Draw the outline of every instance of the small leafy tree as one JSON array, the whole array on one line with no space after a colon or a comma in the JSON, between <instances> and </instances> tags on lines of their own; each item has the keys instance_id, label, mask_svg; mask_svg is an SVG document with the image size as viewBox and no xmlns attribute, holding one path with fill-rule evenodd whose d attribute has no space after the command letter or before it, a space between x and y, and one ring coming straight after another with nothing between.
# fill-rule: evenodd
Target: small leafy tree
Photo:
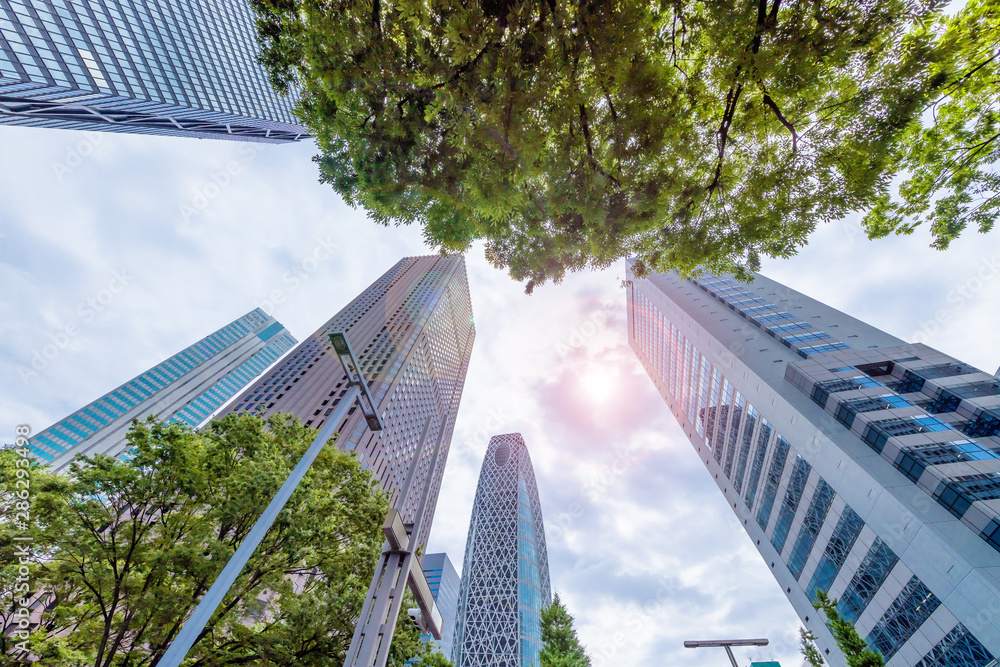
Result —
<instances>
[{"instance_id":1,"label":"small leafy tree","mask_svg":"<svg viewBox=\"0 0 1000 667\"><path fill-rule=\"evenodd\" d=\"M837 600L829 598L823 591L817 593L818 599L812 605L817 609L822 611L827 617L827 624L838 646L845 657L849 667L884 667L883 657L879 653L868 648L866 642L859 634L852 623L843 618L837 610Z\"/></svg>"},{"instance_id":2,"label":"small leafy tree","mask_svg":"<svg viewBox=\"0 0 1000 667\"><path fill-rule=\"evenodd\" d=\"M316 435L288 415L259 416L231 415L213 423L207 432L194 432L182 425L155 422L135 423L129 436L132 458L126 461L98 455L72 464L70 475L52 474L40 466L32 467L30 537L37 548L30 557L34 591L43 591L49 603L30 642L39 665L111 667L156 665L188 616ZM385 496L356 458L329 445L323 450L193 646L185 665L191 667L251 664L333 667L342 663L383 542L380 526L389 505ZM397 626L391 665L400 666L410 657L427 652L413 623L404 615ZM0 494L0 553L3 557L2 586L8 583L14 537L9 519L15 509L8 494ZM11 452L0 453L0 489L11 488L16 465Z\"/></svg>"},{"instance_id":3,"label":"small leafy tree","mask_svg":"<svg viewBox=\"0 0 1000 667\"><path fill-rule=\"evenodd\" d=\"M543 646L539 656L540 667L589 667L591 663L583 647L580 643L573 625L573 619L556 593L551 604L541 611L541 635Z\"/></svg>"},{"instance_id":4,"label":"small leafy tree","mask_svg":"<svg viewBox=\"0 0 1000 667\"><path fill-rule=\"evenodd\" d=\"M800 637L800 649L806 663L813 667L822 667L825 663L823 656L815 644L816 638L812 632L801 626L799 633Z\"/></svg>"},{"instance_id":5,"label":"small leafy tree","mask_svg":"<svg viewBox=\"0 0 1000 667\"><path fill-rule=\"evenodd\" d=\"M452 667L452 662L441 653L437 651L433 651L413 663L414 667Z\"/></svg>"}]
</instances>

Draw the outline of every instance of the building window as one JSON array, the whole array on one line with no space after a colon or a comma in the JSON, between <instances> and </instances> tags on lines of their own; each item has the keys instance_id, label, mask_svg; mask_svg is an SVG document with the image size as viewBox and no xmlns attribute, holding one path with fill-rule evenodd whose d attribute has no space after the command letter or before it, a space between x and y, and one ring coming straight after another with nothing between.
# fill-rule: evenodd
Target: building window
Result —
<instances>
[{"instance_id":1,"label":"building window","mask_svg":"<svg viewBox=\"0 0 1000 667\"><path fill-rule=\"evenodd\" d=\"M876 593L881 587L898 561L898 557L880 538L876 537L875 541L840 598L837 608L839 613L850 623L855 623Z\"/></svg>"},{"instance_id":2,"label":"building window","mask_svg":"<svg viewBox=\"0 0 1000 667\"><path fill-rule=\"evenodd\" d=\"M768 445L772 431L772 428L766 419L761 418L760 430L757 439L756 447L754 452L745 500L745 504L748 509L752 508L754 503L760 478L763 471L763 467Z\"/></svg>"},{"instance_id":3,"label":"building window","mask_svg":"<svg viewBox=\"0 0 1000 667\"><path fill-rule=\"evenodd\" d=\"M887 663L899 649L941 604L939 599L914 575L887 610L885 614L875 626L866 638L869 645L880 652Z\"/></svg>"},{"instance_id":4,"label":"building window","mask_svg":"<svg viewBox=\"0 0 1000 667\"><path fill-rule=\"evenodd\" d=\"M785 311L778 312L765 315L759 315L749 318L757 324L762 324L772 322L776 322L793 319L793 316L789 313Z\"/></svg>"},{"instance_id":5,"label":"building window","mask_svg":"<svg viewBox=\"0 0 1000 667\"><path fill-rule=\"evenodd\" d=\"M934 496L942 506L949 510L952 514L959 518L963 516L973 502L1000 498L1000 473L987 473L953 477L941 482L935 492Z\"/></svg>"},{"instance_id":6,"label":"building window","mask_svg":"<svg viewBox=\"0 0 1000 667\"><path fill-rule=\"evenodd\" d=\"M972 500L963 494L962 489L953 486L947 482L942 481L935 490L934 497L942 507L946 509L956 517L960 519L971 506Z\"/></svg>"},{"instance_id":7,"label":"building window","mask_svg":"<svg viewBox=\"0 0 1000 667\"><path fill-rule=\"evenodd\" d=\"M965 434L974 437L990 437L997 434L1000 429L1000 416L989 411L983 410L978 410L974 419L970 420L962 429Z\"/></svg>"},{"instance_id":8,"label":"building window","mask_svg":"<svg viewBox=\"0 0 1000 667\"><path fill-rule=\"evenodd\" d=\"M767 476L761 502L757 515L757 521L762 530L766 530L781 477L790 448L789 444L782 436L778 435L776 441L771 463Z\"/></svg>"},{"instance_id":9,"label":"building window","mask_svg":"<svg viewBox=\"0 0 1000 667\"><path fill-rule=\"evenodd\" d=\"M772 336L785 332L813 328L812 324L802 321L798 321L777 325L769 326L765 329L768 334Z\"/></svg>"},{"instance_id":10,"label":"building window","mask_svg":"<svg viewBox=\"0 0 1000 667\"><path fill-rule=\"evenodd\" d=\"M959 623L929 652L917 663L914 667L986 667L993 662L994 656L967 630L963 624Z\"/></svg>"},{"instance_id":11,"label":"building window","mask_svg":"<svg viewBox=\"0 0 1000 667\"><path fill-rule=\"evenodd\" d=\"M875 451L881 453L888 438L917 433L946 431L952 427L930 416L923 416L887 419L869 423L863 432L862 439Z\"/></svg>"},{"instance_id":12,"label":"building window","mask_svg":"<svg viewBox=\"0 0 1000 667\"><path fill-rule=\"evenodd\" d=\"M805 516L797 538L787 561L789 569L796 580L801 576L805 563L815 544L816 539L830 509L835 493L831 486L821 478Z\"/></svg>"},{"instance_id":13,"label":"building window","mask_svg":"<svg viewBox=\"0 0 1000 667\"><path fill-rule=\"evenodd\" d=\"M795 351L805 359L814 354L819 354L839 350L850 349L850 346L840 342L834 342L815 346L800 348Z\"/></svg>"},{"instance_id":14,"label":"building window","mask_svg":"<svg viewBox=\"0 0 1000 667\"><path fill-rule=\"evenodd\" d=\"M783 551L790 527L806 484L811 468L810 464L801 457L797 456L795 466L790 477L785 497L782 503L774 530L772 534L771 543L779 554Z\"/></svg>"},{"instance_id":15,"label":"building window","mask_svg":"<svg viewBox=\"0 0 1000 667\"><path fill-rule=\"evenodd\" d=\"M781 338L781 342L787 347L791 347L793 345L821 340L829 339L830 335L821 331L814 332L792 335Z\"/></svg>"},{"instance_id":16,"label":"building window","mask_svg":"<svg viewBox=\"0 0 1000 667\"><path fill-rule=\"evenodd\" d=\"M817 593L821 591L827 593L832 585L865 524L859 515L850 506L846 506L838 522L805 592L810 601L816 602L818 598Z\"/></svg>"},{"instance_id":17,"label":"building window","mask_svg":"<svg viewBox=\"0 0 1000 667\"><path fill-rule=\"evenodd\" d=\"M986 460L1000 458L998 454L988 449L983 448L979 443L969 440L958 440L949 442L932 444L906 448L898 454L894 465L911 479L917 481L925 468L929 466L968 461Z\"/></svg>"},{"instance_id":18,"label":"building window","mask_svg":"<svg viewBox=\"0 0 1000 667\"><path fill-rule=\"evenodd\" d=\"M886 394L879 396L858 398L839 404L834 415L836 419L849 429L852 427L856 414L902 407L913 407L909 401L893 394Z\"/></svg>"},{"instance_id":19,"label":"building window","mask_svg":"<svg viewBox=\"0 0 1000 667\"><path fill-rule=\"evenodd\" d=\"M1000 552L1000 519L993 519L991 522L981 534L981 537L996 550Z\"/></svg>"},{"instance_id":20,"label":"building window","mask_svg":"<svg viewBox=\"0 0 1000 667\"><path fill-rule=\"evenodd\" d=\"M851 378L845 378L830 380L816 384L811 395L812 400L822 407L825 408L829 394L860 389L868 387L879 387L884 386L870 377L864 375Z\"/></svg>"},{"instance_id":21,"label":"building window","mask_svg":"<svg viewBox=\"0 0 1000 667\"><path fill-rule=\"evenodd\" d=\"M756 425L758 414L757 410L751 405L747 403L747 416L742 429L742 439L734 482L734 489L738 494L742 493L743 481L749 459L750 450L753 443L753 437Z\"/></svg>"}]
</instances>

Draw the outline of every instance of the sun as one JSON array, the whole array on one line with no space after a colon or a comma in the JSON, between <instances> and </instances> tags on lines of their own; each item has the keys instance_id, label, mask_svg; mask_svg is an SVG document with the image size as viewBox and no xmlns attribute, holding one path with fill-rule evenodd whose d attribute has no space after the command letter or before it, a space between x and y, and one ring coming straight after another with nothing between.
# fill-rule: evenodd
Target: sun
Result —
<instances>
[{"instance_id":1,"label":"sun","mask_svg":"<svg viewBox=\"0 0 1000 667\"><path fill-rule=\"evenodd\" d=\"M618 387L618 373L616 369L604 365L589 363L579 374L578 385L588 397L597 402L603 402L610 398Z\"/></svg>"}]
</instances>

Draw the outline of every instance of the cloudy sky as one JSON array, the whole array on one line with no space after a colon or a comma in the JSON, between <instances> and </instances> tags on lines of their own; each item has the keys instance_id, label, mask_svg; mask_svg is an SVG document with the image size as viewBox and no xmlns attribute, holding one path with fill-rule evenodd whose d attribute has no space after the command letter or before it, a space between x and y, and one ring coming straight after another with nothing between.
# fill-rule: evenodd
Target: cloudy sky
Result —
<instances>
[{"instance_id":1,"label":"cloudy sky","mask_svg":"<svg viewBox=\"0 0 1000 667\"><path fill-rule=\"evenodd\" d=\"M317 182L310 143L280 146L0 127L0 440L12 441L16 424L29 424L36 432L248 311L263 305L301 340L404 255L427 254L417 229L378 227ZM525 297L522 287L488 264L477 247L467 257L478 334L429 551L446 551L460 569L479 466L490 434L523 432L533 457L547 528L552 579L573 614L596 665L723 665L724 655L683 649L683 639L766 635L772 647L744 658L772 657L797 666L795 614L626 344L622 262L605 272L577 274ZM1000 233L968 234L945 253L929 249L927 234L869 242L854 219L817 229L808 248L791 260L765 262L763 273L905 339L920 340L992 373L1000 363L996 332L1000 318Z\"/></svg>"}]
</instances>

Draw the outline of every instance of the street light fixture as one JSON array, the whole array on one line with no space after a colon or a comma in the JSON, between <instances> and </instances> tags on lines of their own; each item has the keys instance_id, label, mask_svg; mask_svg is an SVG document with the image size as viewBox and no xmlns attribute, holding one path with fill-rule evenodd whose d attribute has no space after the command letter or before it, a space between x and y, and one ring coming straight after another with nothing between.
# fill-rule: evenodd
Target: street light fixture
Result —
<instances>
[{"instance_id":1,"label":"street light fixture","mask_svg":"<svg viewBox=\"0 0 1000 667\"><path fill-rule=\"evenodd\" d=\"M383 427L375 408L374 402L346 336L343 332L336 332L330 335L330 340L347 377L347 391L334 411L327 419L316 438L271 501L169 647L159 664L163 667L178 667L193 645L272 524L326 443L333 435L335 426L341 421L356 401L361 409L369 429L373 431L380 431Z\"/></svg>"},{"instance_id":2,"label":"street light fixture","mask_svg":"<svg viewBox=\"0 0 1000 667\"><path fill-rule=\"evenodd\" d=\"M727 654L731 662L732 667L739 667L737 662L732 652L731 647L735 646L739 647L748 646L767 646L769 642L765 637L760 639L743 639L721 640L688 640L683 643L686 648L721 647L726 649Z\"/></svg>"}]
</instances>

